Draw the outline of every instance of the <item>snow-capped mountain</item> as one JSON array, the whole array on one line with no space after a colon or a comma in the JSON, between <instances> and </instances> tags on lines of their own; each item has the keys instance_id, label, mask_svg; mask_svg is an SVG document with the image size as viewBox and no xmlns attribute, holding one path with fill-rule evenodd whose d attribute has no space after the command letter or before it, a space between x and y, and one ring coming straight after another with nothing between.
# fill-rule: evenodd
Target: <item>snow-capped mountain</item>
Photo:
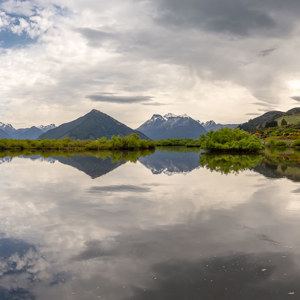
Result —
<instances>
[{"instance_id":1,"label":"snow-capped mountain","mask_svg":"<svg viewBox=\"0 0 300 300\"><path fill-rule=\"evenodd\" d=\"M38 139L40 135L47 131L56 127L54 124L46 125L47 126L41 125L39 127L33 126L29 128L25 128L15 129L11 124L7 124L2 122L0 122L0 138L4 138L9 139L9 138L14 139Z\"/></svg>"},{"instance_id":2,"label":"snow-capped mountain","mask_svg":"<svg viewBox=\"0 0 300 300\"><path fill-rule=\"evenodd\" d=\"M41 125L36 128L43 130L41 131L46 132L57 127L56 126L55 124L50 124L48 125Z\"/></svg>"},{"instance_id":3,"label":"snow-capped mountain","mask_svg":"<svg viewBox=\"0 0 300 300\"><path fill-rule=\"evenodd\" d=\"M7 133L8 134L15 131L16 130L11 124L7 124L2 122L0 122L0 129Z\"/></svg>"},{"instance_id":4,"label":"snow-capped mountain","mask_svg":"<svg viewBox=\"0 0 300 300\"><path fill-rule=\"evenodd\" d=\"M154 114L151 118L141 125L137 130L143 133L149 137L154 140L166 139L171 138L198 138L201 134L206 132L206 131L201 124L185 114L183 115L176 115L172 113L169 113L163 116L158 114Z\"/></svg>"},{"instance_id":5,"label":"snow-capped mountain","mask_svg":"<svg viewBox=\"0 0 300 300\"><path fill-rule=\"evenodd\" d=\"M234 129L240 124L224 124L216 123L215 121L211 120L206 122L197 121L207 130L205 131L209 131L211 130L216 131L222 128L227 127L233 129Z\"/></svg>"}]
</instances>

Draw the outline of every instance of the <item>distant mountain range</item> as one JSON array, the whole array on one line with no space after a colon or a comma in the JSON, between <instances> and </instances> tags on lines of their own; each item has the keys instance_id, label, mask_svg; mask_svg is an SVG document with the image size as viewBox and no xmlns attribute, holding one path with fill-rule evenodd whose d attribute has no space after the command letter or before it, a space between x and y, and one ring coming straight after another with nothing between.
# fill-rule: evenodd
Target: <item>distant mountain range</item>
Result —
<instances>
[{"instance_id":1,"label":"distant mountain range","mask_svg":"<svg viewBox=\"0 0 300 300\"><path fill-rule=\"evenodd\" d=\"M163 116L158 114L154 114L151 119L148 120L136 129L143 133L153 140L157 140L173 138L198 138L202 133L206 133L205 128L201 124L190 117L186 115L175 115L170 113Z\"/></svg>"},{"instance_id":2,"label":"distant mountain range","mask_svg":"<svg viewBox=\"0 0 300 300\"><path fill-rule=\"evenodd\" d=\"M25 128L15 129L11 124L7 124L0 122L0 138L11 139L35 139L39 138L39 136L47 131L56 127L54 124L46 125L47 126L42 125L37 127L33 126L29 128Z\"/></svg>"},{"instance_id":3,"label":"distant mountain range","mask_svg":"<svg viewBox=\"0 0 300 300\"><path fill-rule=\"evenodd\" d=\"M214 121L203 122L194 119L187 115L177 115L170 113L163 116L159 114L155 114L148 120L135 130L122 123L106 114L94 109L85 115L75 120L61 125L57 127L53 124L48 125L34 126L27 128L16 129L10 124L0 123L0 138L25 139L62 139L67 137L73 139L95 139L103 137L110 139L112 135L119 135L122 137L135 133L142 139L148 139L157 140L173 138L191 138L196 139L203 133L213 130L215 131L225 127L233 129L237 127L247 131L255 131L256 129L268 127L271 123L280 125L283 119L289 124L300 124L300 107L285 112L277 111L271 111L240 125L236 124L221 124Z\"/></svg>"},{"instance_id":4,"label":"distant mountain range","mask_svg":"<svg viewBox=\"0 0 300 300\"><path fill-rule=\"evenodd\" d=\"M206 122L197 121L207 130L205 131L209 131L211 130L216 131L222 128L227 127L231 129L234 129L238 127L240 125L238 124L225 124L215 123L215 121L211 120Z\"/></svg>"},{"instance_id":5,"label":"distant mountain range","mask_svg":"<svg viewBox=\"0 0 300 300\"><path fill-rule=\"evenodd\" d=\"M253 119L251 119L247 122L240 125L239 124L239 128L244 130L247 131L255 131L256 129L267 128L269 123L271 128L272 127L273 127L271 122L275 122L279 125L280 125L283 118L287 121L287 124L300 124L300 107L297 108L294 108L286 112L276 111L271 111Z\"/></svg>"},{"instance_id":6,"label":"distant mountain range","mask_svg":"<svg viewBox=\"0 0 300 300\"><path fill-rule=\"evenodd\" d=\"M190 138L197 139L201 134L211 130L217 131L221 128L228 127L232 129L236 128L239 124L222 124L216 123L212 120L207 122L203 122L196 120L185 114L183 115L177 115L170 113L163 116L159 114L155 114L148 120L139 127L137 129L149 137L154 140L166 139L171 138Z\"/></svg>"},{"instance_id":7,"label":"distant mountain range","mask_svg":"<svg viewBox=\"0 0 300 300\"><path fill-rule=\"evenodd\" d=\"M79 139L89 139L94 140L98 138L104 137L109 138L114 135L119 135L122 137L135 133L142 139L150 139L142 133L138 131L134 130L130 128L124 124L116 120L108 115L94 109L87 114L75 120L61 125L55 128L50 130L43 134L38 138L43 139L58 139L69 138L74 140Z\"/></svg>"}]
</instances>

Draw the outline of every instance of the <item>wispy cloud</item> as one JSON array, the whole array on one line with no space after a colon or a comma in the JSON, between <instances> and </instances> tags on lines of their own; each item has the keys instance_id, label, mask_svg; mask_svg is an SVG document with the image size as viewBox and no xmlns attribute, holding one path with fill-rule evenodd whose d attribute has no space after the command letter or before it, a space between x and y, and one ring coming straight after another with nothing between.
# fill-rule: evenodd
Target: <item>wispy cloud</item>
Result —
<instances>
[{"instance_id":1,"label":"wispy cloud","mask_svg":"<svg viewBox=\"0 0 300 300\"><path fill-rule=\"evenodd\" d=\"M275 48L271 48L263 50L258 53L258 56L263 57L270 55L272 53L278 49L279 48L273 47Z\"/></svg>"},{"instance_id":2,"label":"wispy cloud","mask_svg":"<svg viewBox=\"0 0 300 300\"><path fill-rule=\"evenodd\" d=\"M121 104L136 103L143 103L152 99L152 97L148 96L111 96L107 94L99 95L101 94L97 94L93 95L89 95L85 97L96 102L102 102L117 103Z\"/></svg>"},{"instance_id":3,"label":"wispy cloud","mask_svg":"<svg viewBox=\"0 0 300 300\"><path fill-rule=\"evenodd\" d=\"M262 114L258 113L247 113L244 115L251 116L258 116Z\"/></svg>"}]
</instances>

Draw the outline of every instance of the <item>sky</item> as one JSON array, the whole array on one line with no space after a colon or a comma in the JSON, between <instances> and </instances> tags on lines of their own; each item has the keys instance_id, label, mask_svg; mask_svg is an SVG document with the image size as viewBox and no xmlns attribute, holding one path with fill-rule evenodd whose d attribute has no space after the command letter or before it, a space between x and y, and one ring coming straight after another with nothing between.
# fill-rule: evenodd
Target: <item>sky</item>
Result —
<instances>
[{"instance_id":1,"label":"sky","mask_svg":"<svg viewBox=\"0 0 300 300\"><path fill-rule=\"evenodd\" d=\"M241 123L271 110L286 110L299 106L300 100L300 18L300 0L294 0L130 0L34 0L28 1L0 0L0 121L12 124L15 128L52 123L58 125L82 116L92 109L97 109L136 129L154 114L187 114L195 119L203 121L213 120L223 123Z\"/></svg>"}]
</instances>

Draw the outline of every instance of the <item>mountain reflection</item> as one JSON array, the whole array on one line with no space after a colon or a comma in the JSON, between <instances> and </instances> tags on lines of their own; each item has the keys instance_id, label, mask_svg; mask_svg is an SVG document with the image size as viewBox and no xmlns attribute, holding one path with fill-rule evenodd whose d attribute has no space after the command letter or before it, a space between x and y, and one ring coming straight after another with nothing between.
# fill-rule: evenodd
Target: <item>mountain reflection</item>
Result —
<instances>
[{"instance_id":1,"label":"mountain reflection","mask_svg":"<svg viewBox=\"0 0 300 300\"><path fill-rule=\"evenodd\" d=\"M130 152L110 151L81 153L46 153L48 152L38 153L23 152L17 153L4 153L0 159L0 165L4 163L10 163L14 157L28 158L32 160L38 160L53 163L57 161L63 164L71 166L83 172L94 179L104 175L119 167L129 161L134 162L138 161L147 168L151 170L152 174L164 174L171 175L181 173L187 174L197 168L202 167L214 172L218 172L226 175L231 173L236 174L250 169L269 178L287 178L293 181L300 182L300 167L299 152L290 150L283 152L274 151L261 155L216 154L200 153L198 149L172 149L164 148L154 151L128 151Z\"/></svg>"},{"instance_id":2,"label":"mountain reflection","mask_svg":"<svg viewBox=\"0 0 300 300\"><path fill-rule=\"evenodd\" d=\"M188 173L195 169L199 167L199 151L195 152L186 152L164 151L155 151L155 153L150 156L146 157L142 157L138 159L146 168L150 169L153 174L159 174L163 173L168 175L172 175L178 173Z\"/></svg>"},{"instance_id":3,"label":"mountain reflection","mask_svg":"<svg viewBox=\"0 0 300 300\"><path fill-rule=\"evenodd\" d=\"M83 172L88 175L93 179L104 175L119 167L120 166L126 162L123 160L113 162L111 158L108 157L104 159L95 157L93 156L73 156L69 157L55 156L53 158L63 164L65 164L73 167Z\"/></svg>"}]
</instances>

